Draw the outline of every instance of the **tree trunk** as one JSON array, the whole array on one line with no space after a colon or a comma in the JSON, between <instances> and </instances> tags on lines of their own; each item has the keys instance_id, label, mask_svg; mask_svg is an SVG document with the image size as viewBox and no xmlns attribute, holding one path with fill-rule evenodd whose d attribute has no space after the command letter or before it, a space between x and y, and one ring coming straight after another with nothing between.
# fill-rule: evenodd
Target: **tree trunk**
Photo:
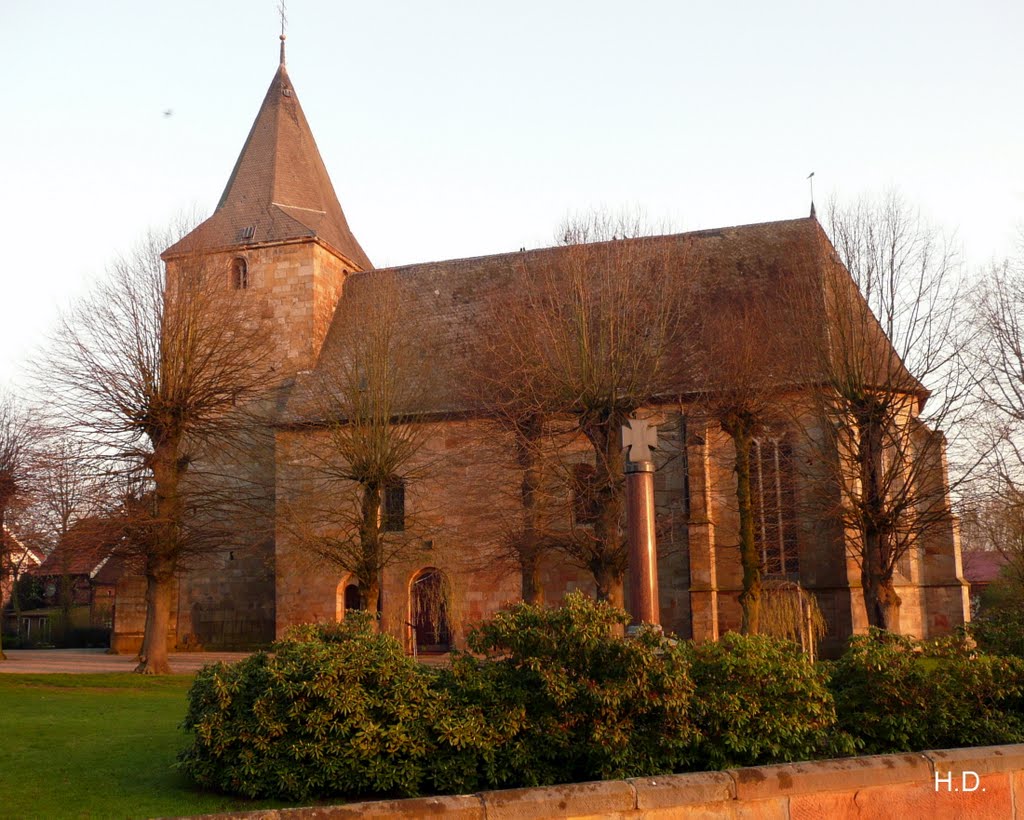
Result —
<instances>
[{"instance_id":1,"label":"tree trunk","mask_svg":"<svg viewBox=\"0 0 1024 820\"><path fill-rule=\"evenodd\" d=\"M866 612L869 626L896 633L900 632L900 612L901 600L895 589L891 576L887 578L883 575L874 574L864 569L862 573L862 585Z\"/></svg>"},{"instance_id":2,"label":"tree trunk","mask_svg":"<svg viewBox=\"0 0 1024 820\"><path fill-rule=\"evenodd\" d=\"M624 607L624 589L623 574L612 570L607 563L592 567L592 572L594 576L596 585L596 598L600 601L607 601L620 609Z\"/></svg>"},{"instance_id":3,"label":"tree trunk","mask_svg":"<svg viewBox=\"0 0 1024 820\"><path fill-rule=\"evenodd\" d=\"M761 557L758 552L755 537L753 502L751 488L750 454L755 423L752 415L748 413L731 413L722 420L721 427L732 439L735 452L736 494L739 517L739 549L743 574L743 589L739 597L742 610L741 633L745 635L758 634L762 583L761 570Z\"/></svg>"},{"instance_id":4,"label":"tree trunk","mask_svg":"<svg viewBox=\"0 0 1024 820\"><path fill-rule=\"evenodd\" d=\"M143 643L140 652L140 662L134 671L141 674L154 675L169 674L171 670L169 665L167 644L172 600L174 572L165 560L148 560L146 573L147 585L147 611Z\"/></svg>"},{"instance_id":5,"label":"tree trunk","mask_svg":"<svg viewBox=\"0 0 1024 820\"><path fill-rule=\"evenodd\" d=\"M863 543L862 566L862 589L869 626L898 633L900 627L899 618L900 599L893 586L892 569L894 564L893 547L885 531L888 521L885 496L882 486L882 455L883 451L882 426L869 406L860 412L858 419L859 431L858 454L861 484L861 531Z\"/></svg>"},{"instance_id":6,"label":"tree trunk","mask_svg":"<svg viewBox=\"0 0 1024 820\"><path fill-rule=\"evenodd\" d=\"M521 597L527 604L543 604L543 592L540 582L540 564L541 552L539 534L539 493L543 478L540 463L536 451L536 443L541 434L542 425L538 417L531 417L520 425L516 432L517 461L523 472L521 495L523 511L523 529L517 550L521 573Z\"/></svg>"},{"instance_id":7,"label":"tree trunk","mask_svg":"<svg viewBox=\"0 0 1024 820\"><path fill-rule=\"evenodd\" d=\"M20 642L20 631L21 615L22 611L20 602L19 591L19 580L23 577L25 568L23 562L20 566L21 572L13 574L12 599L14 615L15 615L15 630ZM0 647L0 655L2 655L2 647Z\"/></svg>"},{"instance_id":8,"label":"tree trunk","mask_svg":"<svg viewBox=\"0 0 1024 820\"><path fill-rule=\"evenodd\" d=\"M61 638L66 644L70 637L73 603L73 583L68 564L69 559L68 550L71 546L65 543L61 553L60 603L61 615Z\"/></svg>"},{"instance_id":9,"label":"tree trunk","mask_svg":"<svg viewBox=\"0 0 1024 820\"><path fill-rule=\"evenodd\" d=\"M179 534L183 515L179 490L181 477L185 468L179 460L180 439L169 438L154 448L152 459L156 515L148 534L145 575L147 580L147 610L143 643L139 656L140 662L134 671L141 674L160 675L170 673L167 645L174 580L179 555L182 547Z\"/></svg>"},{"instance_id":10,"label":"tree trunk","mask_svg":"<svg viewBox=\"0 0 1024 820\"><path fill-rule=\"evenodd\" d=\"M358 581L358 586L360 598L360 605L362 610L367 612L374 616L378 614L380 607L380 583L374 575L368 582Z\"/></svg>"},{"instance_id":11,"label":"tree trunk","mask_svg":"<svg viewBox=\"0 0 1024 820\"><path fill-rule=\"evenodd\" d=\"M535 552L520 552L521 584L521 593L523 601L529 604L539 605L543 603L543 591L540 579L539 556Z\"/></svg>"},{"instance_id":12,"label":"tree trunk","mask_svg":"<svg viewBox=\"0 0 1024 820\"><path fill-rule=\"evenodd\" d=\"M587 433L594 446L597 464L595 495L599 501L599 510L594 525L594 555L589 564L596 583L597 600L606 600L620 608L624 608L624 591L623 582L624 570L627 563L625 541L621 526L625 504L624 463L621 446L618 439L619 425L610 421L596 426Z\"/></svg>"},{"instance_id":13,"label":"tree trunk","mask_svg":"<svg viewBox=\"0 0 1024 820\"><path fill-rule=\"evenodd\" d=\"M381 538L381 507L383 496L383 487L373 480L363 485L360 513L360 545L361 561L356 573L362 605L366 611L376 616L379 610L380 578L383 560ZM379 625L379 618L375 618L373 622Z\"/></svg>"}]
</instances>

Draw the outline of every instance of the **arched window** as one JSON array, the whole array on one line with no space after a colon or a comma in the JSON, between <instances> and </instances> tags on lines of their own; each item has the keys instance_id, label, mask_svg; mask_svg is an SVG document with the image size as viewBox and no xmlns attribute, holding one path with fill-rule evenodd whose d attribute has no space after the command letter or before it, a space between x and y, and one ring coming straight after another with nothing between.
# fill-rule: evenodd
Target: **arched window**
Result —
<instances>
[{"instance_id":1,"label":"arched window","mask_svg":"<svg viewBox=\"0 0 1024 820\"><path fill-rule=\"evenodd\" d=\"M762 571L769 577L787 577L791 579L799 575L799 563L796 522L795 480L792 445L785 440L765 437L753 441L751 447L751 487L754 504L755 528L755 542L762 559Z\"/></svg>"},{"instance_id":2,"label":"arched window","mask_svg":"<svg viewBox=\"0 0 1024 820\"><path fill-rule=\"evenodd\" d=\"M244 258L238 257L232 260L231 273L232 285L234 289L247 289L249 285L247 262Z\"/></svg>"}]
</instances>

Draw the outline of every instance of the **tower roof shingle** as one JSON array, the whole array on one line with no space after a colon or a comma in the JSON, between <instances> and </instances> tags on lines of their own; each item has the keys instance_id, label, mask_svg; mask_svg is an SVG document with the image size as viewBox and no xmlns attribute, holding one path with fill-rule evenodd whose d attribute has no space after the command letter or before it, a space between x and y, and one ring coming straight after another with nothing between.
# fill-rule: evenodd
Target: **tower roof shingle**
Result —
<instances>
[{"instance_id":1,"label":"tower roof shingle","mask_svg":"<svg viewBox=\"0 0 1024 820\"><path fill-rule=\"evenodd\" d=\"M242 245L310 238L320 239L362 270L370 269L372 264L351 232L282 59L273 79L213 215L165 252L169 257L182 252L206 251Z\"/></svg>"}]
</instances>

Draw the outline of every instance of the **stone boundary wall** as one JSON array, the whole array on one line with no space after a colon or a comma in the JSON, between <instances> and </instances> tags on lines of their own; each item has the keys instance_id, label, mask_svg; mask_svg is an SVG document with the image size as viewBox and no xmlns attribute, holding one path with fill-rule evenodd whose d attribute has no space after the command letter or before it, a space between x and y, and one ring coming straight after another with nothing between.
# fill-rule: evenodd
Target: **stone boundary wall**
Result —
<instances>
[{"instance_id":1,"label":"stone boundary wall","mask_svg":"<svg viewBox=\"0 0 1024 820\"><path fill-rule=\"evenodd\" d=\"M207 817L271 820L339 820L343 818L391 820L432 817L460 820L544 820L548 818L743 818L794 820L860 818L902 820L960 818L1024 820L1024 744L854 758L558 786L485 792L471 795L354 803L345 805L259 811Z\"/></svg>"}]
</instances>

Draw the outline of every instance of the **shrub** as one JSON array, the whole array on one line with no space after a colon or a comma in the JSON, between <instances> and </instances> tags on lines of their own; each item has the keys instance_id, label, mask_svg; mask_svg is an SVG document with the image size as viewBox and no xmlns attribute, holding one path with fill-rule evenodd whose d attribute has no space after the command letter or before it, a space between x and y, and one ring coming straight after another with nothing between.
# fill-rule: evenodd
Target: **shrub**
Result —
<instances>
[{"instance_id":1,"label":"shrub","mask_svg":"<svg viewBox=\"0 0 1024 820\"><path fill-rule=\"evenodd\" d=\"M697 761L701 768L716 769L844 755L853 753L852 739L837 729L836 709L827 687L825 673L811 662L790 642L764 636L743 636L729 632L718 641L693 645L691 673L696 687L693 716L703 737L699 745Z\"/></svg>"},{"instance_id":2,"label":"shrub","mask_svg":"<svg viewBox=\"0 0 1024 820\"><path fill-rule=\"evenodd\" d=\"M868 754L927 749L929 711L935 694L913 640L873 628L869 634L854 636L843 655L832 665L830 685L835 698L841 728L855 737L858 749Z\"/></svg>"},{"instance_id":3,"label":"shrub","mask_svg":"<svg viewBox=\"0 0 1024 820\"><path fill-rule=\"evenodd\" d=\"M249 797L277 796L299 801L319 796L377 794L411 795L419 792L425 759L430 752L429 733L422 716L428 693L428 678L392 637L374 632L369 618L350 613L343 624L305 628L275 645L273 656L261 652L231 666L219 664L200 671L191 689L184 727L194 733L193 744L179 755L179 766L200 785Z\"/></svg>"},{"instance_id":4,"label":"shrub","mask_svg":"<svg viewBox=\"0 0 1024 820\"><path fill-rule=\"evenodd\" d=\"M869 634L852 638L844 655L833 665L830 685L835 695L841 727L854 736L859 749L869 754L1019 742L1024 739L1024 664L1016 659L979 657L959 636L925 643L873 629Z\"/></svg>"},{"instance_id":5,"label":"shrub","mask_svg":"<svg viewBox=\"0 0 1024 820\"><path fill-rule=\"evenodd\" d=\"M679 770L690 761L697 736L690 715L693 691L685 648L654 630L644 629L633 639L613 636L612 627L629 622L622 610L573 592L557 610L520 603L476 627L468 638L469 647L483 659L461 654L441 679L445 699L434 724L440 752L430 773L435 788L458 791L656 774Z\"/></svg>"},{"instance_id":6,"label":"shrub","mask_svg":"<svg viewBox=\"0 0 1024 820\"><path fill-rule=\"evenodd\" d=\"M1024 658L1024 608L1019 607L1003 607L986 610L968 626L969 633L976 642L980 650L988 654Z\"/></svg>"},{"instance_id":7,"label":"shrub","mask_svg":"<svg viewBox=\"0 0 1024 820\"><path fill-rule=\"evenodd\" d=\"M928 722L931 729L926 740L928 748L947 748L965 746L993 745L1024 742L1024 661L1016 658L981 657L966 652L941 660L929 674L935 690Z\"/></svg>"}]
</instances>

